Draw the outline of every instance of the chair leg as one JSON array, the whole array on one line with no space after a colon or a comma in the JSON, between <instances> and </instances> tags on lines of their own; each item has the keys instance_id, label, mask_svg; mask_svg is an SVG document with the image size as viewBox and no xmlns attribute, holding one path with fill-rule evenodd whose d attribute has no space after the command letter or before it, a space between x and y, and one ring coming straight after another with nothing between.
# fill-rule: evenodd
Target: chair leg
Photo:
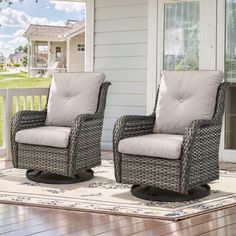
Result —
<instances>
[{"instance_id":1,"label":"chair leg","mask_svg":"<svg viewBox=\"0 0 236 236\"><path fill-rule=\"evenodd\" d=\"M188 194L181 194L177 192L170 191L161 189L156 187L137 185L133 185L131 188L131 192L133 196L146 200L164 202L178 202L189 201L202 198L208 196L210 193L210 186L206 184L201 186L200 186L188 191Z\"/></svg>"},{"instance_id":2,"label":"chair leg","mask_svg":"<svg viewBox=\"0 0 236 236\"><path fill-rule=\"evenodd\" d=\"M29 180L40 183L51 184L72 184L87 181L93 178L94 177L94 173L92 169L88 169L78 174L73 178L69 178L69 177L51 173L49 172L44 171L28 170L26 172L26 176Z\"/></svg>"}]
</instances>

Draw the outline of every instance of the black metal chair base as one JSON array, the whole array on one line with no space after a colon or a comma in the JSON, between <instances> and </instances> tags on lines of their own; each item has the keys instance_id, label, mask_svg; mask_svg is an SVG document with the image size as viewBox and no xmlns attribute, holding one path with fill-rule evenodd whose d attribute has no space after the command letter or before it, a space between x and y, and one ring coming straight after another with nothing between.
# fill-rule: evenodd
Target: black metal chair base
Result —
<instances>
[{"instance_id":1,"label":"black metal chair base","mask_svg":"<svg viewBox=\"0 0 236 236\"><path fill-rule=\"evenodd\" d=\"M193 189L188 192L188 194L181 194L176 192L165 190L155 187L146 186L138 185L133 185L131 188L131 192L133 196L146 200L164 202L178 202L189 201L202 198L208 196L210 193L210 186L206 184L201 186L200 186Z\"/></svg>"},{"instance_id":2,"label":"black metal chair base","mask_svg":"<svg viewBox=\"0 0 236 236\"><path fill-rule=\"evenodd\" d=\"M93 170L89 169L83 172L82 172L75 176L75 178L71 178L64 176L44 171L27 170L26 175L27 178L32 181L41 183L52 184L72 184L87 181L93 178L94 177L94 173Z\"/></svg>"}]
</instances>

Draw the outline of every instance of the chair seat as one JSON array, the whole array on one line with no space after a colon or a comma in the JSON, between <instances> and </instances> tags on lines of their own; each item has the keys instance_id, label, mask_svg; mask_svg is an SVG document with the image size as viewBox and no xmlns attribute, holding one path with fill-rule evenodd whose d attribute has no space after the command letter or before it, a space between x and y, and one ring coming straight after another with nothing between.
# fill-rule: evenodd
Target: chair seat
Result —
<instances>
[{"instance_id":1,"label":"chair seat","mask_svg":"<svg viewBox=\"0 0 236 236\"><path fill-rule=\"evenodd\" d=\"M46 126L42 126L44 127L39 127L35 128L22 130L17 132L15 137L15 141L19 143L29 144L34 145L38 145L49 146L53 147L64 148L68 147L69 138L70 132L70 127L66 127Z\"/></svg>"},{"instance_id":2,"label":"chair seat","mask_svg":"<svg viewBox=\"0 0 236 236\"><path fill-rule=\"evenodd\" d=\"M147 156L164 158L171 159L178 159L180 158L182 142L183 142L183 136L181 135L163 134L151 134L149 135L148 135L133 137L121 140L118 147L118 151L121 153L126 154L142 156Z\"/></svg>"}]
</instances>

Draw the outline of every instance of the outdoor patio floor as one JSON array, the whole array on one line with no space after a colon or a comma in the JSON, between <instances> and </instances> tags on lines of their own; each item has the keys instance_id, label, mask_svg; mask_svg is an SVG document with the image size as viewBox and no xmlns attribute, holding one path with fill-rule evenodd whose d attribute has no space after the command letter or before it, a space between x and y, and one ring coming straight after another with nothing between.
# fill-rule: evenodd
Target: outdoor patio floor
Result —
<instances>
[{"instance_id":1,"label":"outdoor patio floor","mask_svg":"<svg viewBox=\"0 0 236 236\"><path fill-rule=\"evenodd\" d=\"M100 235L104 236L121 235L138 235L142 236L151 235L179 235L183 236L204 235L228 235L236 235L236 207L233 207L194 217L176 222L124 216L119 216L93 213L43 208L23 206L3 204L0 204L0 235L70 235ZM224 169L236 170L236 164L225 163L221 163L221 168ZM12 163L2 161L0 164L0 169L10 168ZM103 159L111 159L113 155L109 152L103 152Z\"/></svg>"}]
</instances>

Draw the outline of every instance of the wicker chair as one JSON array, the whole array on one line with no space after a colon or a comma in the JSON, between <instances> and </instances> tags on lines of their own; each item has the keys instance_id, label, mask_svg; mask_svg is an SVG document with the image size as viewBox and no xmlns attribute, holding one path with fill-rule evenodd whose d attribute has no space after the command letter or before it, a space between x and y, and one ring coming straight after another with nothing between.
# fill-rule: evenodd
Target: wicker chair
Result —
<instances>
[{"instance_id":1,"label":"wicker chair","mask_svg":"<svg viewBox=\"0 0 236 236\"><path fill-rule=\"evenodd\" d=\"M66 83L65 90L69 87L81 87L81 84L76 84L81 76L91 82L90 77L102 77L96 85L97 93L96 97L95 112L90 112L86 114L76 113L80 105L76 103L75 111L73 115L75 116L69 124L65 123L61 125L59 124L48 126L49 107L50 102L58 102L55 98L55 93L58 82L52 81L49 93L47 104L45 109L41 111L21 111L15 114L12 121L11 133L11 137L13 161L14 168L28 169L26 173L27 178L36 182L62 184L79 182L88 180L93 177L93 173L92 168L101 164L101 148L100 146L104 114L106 103L107 92L110 82L103 82L104 78L103 74L97 73L56 73L53 81L57 77L66 77L60 79L66 79L68 76L70 80L61 83ZM66 102L59 104L59 116L65 115L67 107ZM65 146L55 144L58 135L64 135L60 142L66 142ZM48 138L52 140L45 140L50 144L39 143L43 140ZM68 96L73 96L67 90ZM39 141L37 135L42 136ZM47 132L48 127L52 130ZM22 141L17 141L17 137ZM85 89L87 89L86 80ZM22 139L22 131L24 136ZM31 141L36 138L36 141Z\"/></svg>"},{"instance_id":2,"label":"wicker chair","mask_svg":"<svg viewBox=\"0 0 236 236\"><path fill-rule=\"evenodd\" d=\"M180 201L191 200L207 196L210 192L210 187L206 184L219 178L219 148L226 93L228 84L219 82L216 86L215 96L216 100L211 117L206 119L201 117L190 122L183 133L181 144L179 148L180 155L174 159L167 156L163 157L140 154L137 153L142 143L137 144L132 151L128 150L124 151L127 147L127 143L130 143L132 150L132 145L135 145L137 138L145 138L153 134L157 120L156 117L156 112L162 112L158 110L159 100L158 95L161 93L163 77L159 88L153 113L148 116L143 116L127 115L120 118L115 124L113 134L113 146L115 169L115 175L117 182L127 184L132 184L131 193L135 196L146 200L169 201ZM189 72L185 75L186 72L171 72L173 77L190 76L199 74L200 72ZM209 73L214 75L214 71L205 71L202 80L204 86L204 79ZM121 141L126 141L123 151L120 145ZM172 111L169 111L169 116L171 120ZM177 84L175 90L179 90ZM154 145L158 146L158 142Z\"/></svg>"}]
</instances>

